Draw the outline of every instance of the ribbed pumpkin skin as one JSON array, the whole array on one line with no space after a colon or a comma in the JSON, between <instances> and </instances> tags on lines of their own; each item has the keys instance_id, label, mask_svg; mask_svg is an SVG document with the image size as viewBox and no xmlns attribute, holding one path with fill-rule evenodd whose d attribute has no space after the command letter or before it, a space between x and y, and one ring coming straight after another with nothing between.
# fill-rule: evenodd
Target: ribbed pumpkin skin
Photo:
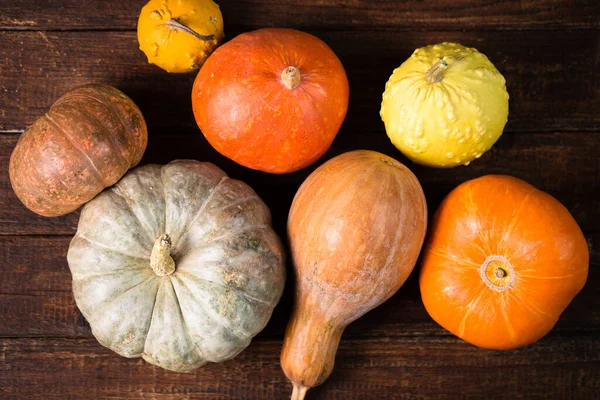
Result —
<instances>
[{"instance_id":1,"label":"ribbed pumpkin skin","mask_svg":"<svg viewBox=\"0 0 600 400\"><path fill-rule=\"evenodd\" d=\"M578 225L566 208L551 196L516 178L508 176L487 175L464 183L452 191L443 201L436 213L424 251L420 280L421 295L425 306L431 317L443 327L459 337L479 347L502 350L527 345L541 338L550 331L573 298L584 286L588 275L589 253L586 241Z\"/></svg>"},{"instance_id":2,"label":"ribbed pumpkin skin","mask_svg":"<svg viewBox=\"0 0 600 400\"><path fill-rule=\"evenodd\" d=\"M68 250L68 262L73 278L73 291L77 305L90 324L93 334L101 344L126 357L142 357L148 362L173 371L186 372L194 370L207 362L220 362L237 355L266 324L282 293L285 281L284 250L281 242L271 227L271 216L267 207L251 188L242 182L228 178L224 172L212 164L189 160L176 160L165 166L145 165L129 172L113 187L103 192L83 207L77 231ZM153 244L164 234L168 235L172 244L170 254L175 263L174 273L160 276L152 266Z\"/></svg>"},{"instance_id":3,"label":"ribbed pumpkin skin","mask_svg":"<svg viewBox=\"0 0 600 400\"><path fill-rule=\"evenodd\" d=\"M410 170L395 160L383 154L372 151L359 150L343 154L328 161L310 175L297 192L289 214L288 233L296 279L295 306L286 332L281 359L282 366L286 375L298 389L313 387L323 382L332 371L336 350L343 331L347 325L392 296L403 284L413 269L425 237L427 221L427 206L421 186Z\"/></svg>"},{"instance_id":4,"label":"ribbed pumpkin skin","mask_svg":"<svg viewBox=\"0 0 600 400\"><path fill-rule=\"evenodd\" d=\"M140 162L147 144L147 128L144 118L135 103L119 90L110 86L101 84L90 84L70 91L58 99L46 114L39 118L21 136L11 156L9 169L11 185L17 196L28 209L43 216L59 216L69 213L93 198L105 188L113 185L131 168Z\"/></svg>"},{"instance_id":5,"label":"ribbed pumpkin skin","mask_svg":"<svg viewBox=\"0 0 600 400\"><path fill-rule=\"evenodd\" d=\"M349 96L349 86L344 68L335 54L323 41L312 35L292 29L268 28L242 34L217 49L200 70L193 86L192 97L193 110L197 124L206 138L215 149L225 156L246 167L272 173L286 173L296 171L313 163L327 151L338 132L347 112ZM298 68L300 74L299 85L293 89L287 88L282 81L282 72L289 66Z\"/></svg>"}]
</instances>

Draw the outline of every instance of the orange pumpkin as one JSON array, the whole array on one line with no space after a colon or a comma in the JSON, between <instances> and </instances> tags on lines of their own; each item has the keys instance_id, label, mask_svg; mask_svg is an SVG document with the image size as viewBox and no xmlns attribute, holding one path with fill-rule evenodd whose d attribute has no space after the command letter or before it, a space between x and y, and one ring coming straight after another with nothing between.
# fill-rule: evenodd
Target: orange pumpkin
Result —
<instances>
[{"instance_id":1,"label":"orange pumpkin","mask_svg":"<svg viewBox=\"0 0 600 400\"><path fill-rule=\"evenodd\" d=\"M348 105L349 87L343 66L332 50L318 38L296 30L271 28L258 30L240 35L216 50L201 69L194 83L192 96L193 110L198 125L210 144L223 155L246 167L273 173L284 173L296 171L313 163L325 153L333 141L345 117Z\"/></svg>"},{"instance_id":2,"label":"orange pumpkin","mask_svg":"<svg viewBox=\"0 0 600 400\"><path fill-rule=\"evenodd\" d=\"M553 197L514 177L489 175L463 183L450 193L437 210L424 252L420 281L422 299L430 316L443 327L468 342L480 347L492 349L512 349L535 342L551 330L566 307L585 284L588 272L589 254L586 241L578 225L566 208Z\"/></svg>"}]
</instances>

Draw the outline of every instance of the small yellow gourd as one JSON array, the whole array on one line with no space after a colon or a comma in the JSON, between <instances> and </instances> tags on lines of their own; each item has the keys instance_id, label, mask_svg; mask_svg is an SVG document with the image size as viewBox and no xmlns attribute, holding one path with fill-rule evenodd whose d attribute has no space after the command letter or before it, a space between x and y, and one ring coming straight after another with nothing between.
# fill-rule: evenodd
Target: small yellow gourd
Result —
<instances>
[{"instance_id":1,"label":"small yellow gourd","mask_svg":"<svg viewBox=\"0 0 600 400\"><path fill-rule=\"evenodd\" d=\"M472 48L468 48L456 43L442 43L417 49L410 58L394 71L386 85L380 113L388 135L394 145L405 155L413 161L428 166L445 168L468 164L491 148L500 136L508 118L508 95L503 77L485 55Z\"/></svg>"},{"instance_id":2,"label":"small yellow gourd","mask_svg":"<svg viewBox=\"0 0 600 400\"><path fill-rule=\"evenodd\" d=\"M218 5L211 0L150 0L142 9L139 17L137 31L140 48L148 58L148 62L156 65L168 72L183 73L195 71L199 69L206 59L223 40L223 19Z\"/></svg>"}]
</instances>

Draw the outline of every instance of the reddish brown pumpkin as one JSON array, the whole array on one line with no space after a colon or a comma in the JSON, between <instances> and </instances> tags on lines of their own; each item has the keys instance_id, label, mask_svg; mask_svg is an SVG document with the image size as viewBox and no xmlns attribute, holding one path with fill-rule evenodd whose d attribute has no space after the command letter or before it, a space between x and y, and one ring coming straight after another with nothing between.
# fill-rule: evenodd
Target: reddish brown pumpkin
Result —
<instances>
[{"instance_id":1,"label":"reddish brown pumpkin","mask_svg":"<svg viewBox=\"0 0 600 400\"><path fill-rule=\"evenodd\" d=\"M272 173L283 173L292 172L310 165L322 156L331 145L345 117L348 105L349 87L343 66L333 51L321 40L304 32L288 29L262 29L240 35L216 50L203 66L195 81L192 94L193 111L199 127L212 146L223 155L247 167Z\"/></svg>"},{"instance_id":2,"label":"reddish brown pumpkin","mask_svg":"<svg viewBox=\"0 0 600 400\"><path fill-rule=\"evenodd\" d=\"M119 90L107 85L91 84L70 91L57 100L46 114L39 118L21 136L11 156L9 169L11 185L16 194L26 207L42 216L59 216L71 212L94 197L105 188L113 185L131 168L138 164L145 150L147 142L147 129L143 116L135 103Z\"/></svg>"},{"instance_id":3,"label":"reddish brown pumpkin","mask_svg":"<svg viewBox=\"0 0 600 400\"><path fill-rule=\"evenodd\" d=\"M413 269L424 240L427 222L427 207L422 189L417 179L408 168L388 156L372 151L359 150L343 154L325 163L309 176L299 189L293 201L288 221L288 233L296 279L295 304L285 336L281 357L282 368L294 386L292 400L302 400L308 388L321 384L333 370L335 354L344 328L350 323L385 301L401 287Z\"/></svg>"}]
</instances>

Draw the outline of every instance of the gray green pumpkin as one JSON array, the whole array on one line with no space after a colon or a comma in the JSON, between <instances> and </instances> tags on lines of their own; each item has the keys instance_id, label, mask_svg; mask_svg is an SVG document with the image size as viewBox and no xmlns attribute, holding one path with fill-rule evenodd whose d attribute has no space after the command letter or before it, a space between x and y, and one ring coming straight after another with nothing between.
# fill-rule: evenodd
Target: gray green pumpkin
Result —
<instances>
[{"instance_id":1,"label":"gray green pumpkin","mask_svg":"<svg viewBox=\"0 0 600 400\"><path fill-rule=\"evenodd\" d=\"M282 293L285 280L284 251L280 240L271 228L270 212L263 202L249 186L228 176L213 164L178 159L165 166L147 165L132 170L113 187L100 194L83 208L77 231L68 251L68 263L73 276L73 290L77 305L90 324L94 335L101 344L126 357L142 357L148 362L173 371L186 372L194 370L207 362L219 362L232 358L248 346L252 337L263 329Z\"/></svg>"}]
</instances>

